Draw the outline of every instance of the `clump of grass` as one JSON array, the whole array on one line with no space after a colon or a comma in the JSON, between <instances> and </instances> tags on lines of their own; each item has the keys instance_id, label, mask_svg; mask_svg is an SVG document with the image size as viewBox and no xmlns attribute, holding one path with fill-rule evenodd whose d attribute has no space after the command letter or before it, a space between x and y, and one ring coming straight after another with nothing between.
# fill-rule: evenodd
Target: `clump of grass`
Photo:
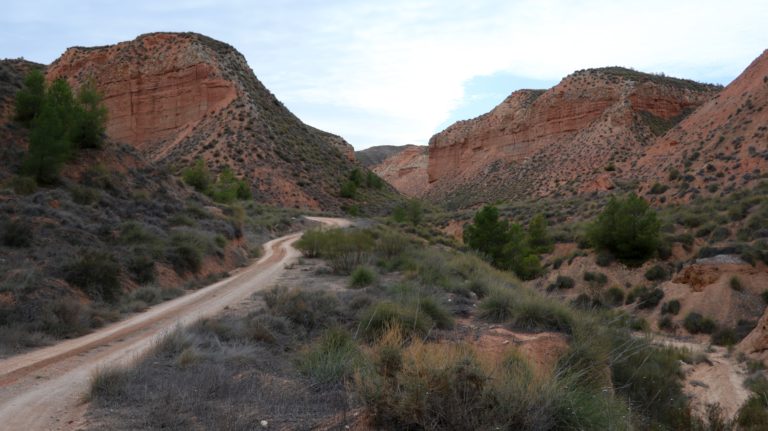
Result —
<instances>
[{"instance_id":1,"label":"clump of grass","mask_svg":"<svg viewBox=\"0 0 768 431\"><path fill-rule=\"evenodd\" d=\"M125 386L128 380L129 374L128 370L117 368L100 368L92 375L90 383L90 390L89 395L92 400L102 398L118 397L125 390Z\"/></svg>"},{"instance_id":2,"label":"clump of grass","mask_svg":"<svg viewBox=\"0 0 768 431\"><path fill-rule=\"evenodd\" d=\"M369 267L365 266L358 266L352 273L350 277L350 288L361 288L370 285L375 281L376 275L373 269Z\"/></svg>"},{"instance_id":3,"label":"clump of grass","mask_svg":"<svg viewBox=\"0 0 768 431\"><path fill-rule=\"evenodd\" d=\"M299 325L309 330L333 324L338 313L339 302L336 297L327 292L321 291L311 291L299 289L289 289L282 287L275 287L264 294L264 299L271 313L278 316L282 316Z\"/></svg>"},{"instance_id":4,"label":"clump of grass","mask_svg":"<svg viewBox=\"0 0 768 431\"><path fill-rule=\"evenodd\" d=\"M429 344L416 340L404 347L397 340L384 344L385 336L374 348L371 361L379 366L357 371L353 385L371 414L375 427L396 429L415 428L428 430L455 429L627 429L628 421L620 419L628 414L627 407L619 400L554 377L537 378L527 360L511 349L501 361L491 359L487 352L479 351L468 345L447 343Z\"/></svg>"},{"instance_id":5,"label":"clump of grass","mask_svg":"<svg viewBox=\"0 0 768 431\"><path fill-rule=\"evenodd\" d=\"M345 330L338 328L332 328L324 332L316 344L302 354L298 361L298 367L301 372L312 379L316 385L333 385L342 384L347 378L351 377L355 369L361 365L362 356L357 346L349 333Z\"/></svg>"},{"instance_id":6,"label":"clump of grass","mask_svg":"<svg viewBox=\"0 0 768 431\"><path fill-rule=\"evenodd\" d=\"M448 311L432 297L427 296L421 299L418 304L419 311L424 313L431 318L435 325L439 329L452 329L454 325L454 320Z\"/></svg>"},{"instance_id":7,"label":"clump of grass","mask_svg":"<svg viewBox=\"0 0 768 431\"><path fill-rule=\"evenodd\" d=\"M360 326L363 333L369 340L374 340L378 338L390 327L395 326L401 328L405 335L424 335L432 328L433 324L432 318L424 312L420 312L415 306L408 306L388 301L384 301L375 304L367 308L362 314L360 320Z\"/></svg>"},{"instance_id":8,"label":"clump of grass","mask_svg":"<svg viewBox=\"0 0 768 431\"><path fill-rule=\"evenodd\" d=\"M485 298L478 304L478 317L484 320L495 322L504 322L510 320L514 313L516 299L511 291L504 289L495 289Z\"/></svg>"}]
</instances>

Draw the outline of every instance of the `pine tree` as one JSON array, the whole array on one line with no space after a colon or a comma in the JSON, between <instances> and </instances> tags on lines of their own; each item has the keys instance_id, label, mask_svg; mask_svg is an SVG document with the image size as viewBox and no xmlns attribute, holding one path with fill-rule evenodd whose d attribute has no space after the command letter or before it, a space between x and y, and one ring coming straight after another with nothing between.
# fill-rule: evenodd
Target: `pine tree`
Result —
<instances>
[{"instance_id":1,"label":"pine tree","mask_svg":"<svg viewBox=\"0 0 768 431\"><path fill-rule=\"evenodd\" d=\"M102 97L91 80L79 88L74 122L72 128L72 140L81 148L101 148L103 144L105 132L105 126L107 118L107 110L102 103Z\"/></svg>"},{"instance_id":2,"label":"pine tree","mask_svg":"<svg viewBox=\"0 0 768 431\"><path fill-rule=\"evenodd\" d=\"M45 78L43 74L40 70L34 69L26 76L24 83L24 88L16 94L16 120L29 127L36 116L40 113L45 96Z\"/></svg>"}]
</instances>

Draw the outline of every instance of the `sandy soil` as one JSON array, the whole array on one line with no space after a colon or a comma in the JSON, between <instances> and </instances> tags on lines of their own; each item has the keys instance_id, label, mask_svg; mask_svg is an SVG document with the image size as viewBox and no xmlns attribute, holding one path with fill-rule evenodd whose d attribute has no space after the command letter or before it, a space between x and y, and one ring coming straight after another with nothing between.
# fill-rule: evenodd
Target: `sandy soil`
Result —
<instances>
[{"instance_id":1,"label":"sandy soil","mask_svg":"<svg viewBox=\"0 0 768 431\"><path fill-rule=\"evenodd\" d=\"M683 364L682 368L685 375L684 392L691 397L691 405L695 413L700 417L705 417L708 405L718 403L728 418L733 418L752 393L743 384L748 374L745 365L739 362L734 355L729 353L726 347L713 346L694 340L685 340L654 334L653 339L654 344L672 346L689 350L694 353L706 353L707 361L692 365Z\"/></svg>"},{"instance_id":2,"label":"sandy soil","mask_svg":"<svg viewBox=\"0 0 768 431\"><path fill-rule=\"evenodd\" d=\"M229 306L245 300L255 292L271 285L281 274L285 267L301 255L291 245L302 233L295 233L271 241L264 245L265 255L251 266L242 269L230 277L187 295L151 308L145 312L85 336L0 361L0 423L4 430L73 430L79 428L86 405L84 401L91 376L99 368L128 365L146 351L165 333L181 325L187 325L203 317L213 315ZM349 226L348 220L319 217L307 217L311 220L334 226Z\"/></svg>"}]
</instances>

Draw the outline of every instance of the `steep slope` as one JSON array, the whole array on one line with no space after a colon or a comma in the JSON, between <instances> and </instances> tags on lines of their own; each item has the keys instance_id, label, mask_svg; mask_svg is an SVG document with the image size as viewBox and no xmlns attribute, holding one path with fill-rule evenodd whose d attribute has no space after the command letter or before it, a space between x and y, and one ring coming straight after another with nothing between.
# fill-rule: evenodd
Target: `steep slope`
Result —
<instances>
[{"instance_id":1,"label":"steep slope","mask_svg":"<svg viewBox=\"0 0 768 431\"><path fill-rule=\"evenodd\" d=\"M501 199L558 194L571 194L615 188L615 179L625 175L623 167L640 157L656 137L715 95L719 87L700 84L690 81L651 75L616 67L579 71L565 78L556 86L548 90L518 90L490 112L474 119L458 122L432 137L429 143L428 189L426 196L432 200L448 202L452 206L464 206Z\"/></svg>"},{"instance_id":2,"label":"steep slope","mask_svg":"<svg viewBox=\"0 0 768 431\"><path fill-rule=\"evenodd\" d=\"M404 146L384 145L382 146L376 146L355 152L356 159L364 166L370 168L381 163L386 159L404 150L410 146Z\"/></svg>"},{"instance_id":3,"label":"steep slope","mask_svg":"<svg viewBox=\"0 0 768 431\"><path fill-rule=\"evenodd\" d=\"M371 166L371 170L402 193L408 196L421 196L426 190L428 185L427 178L428 156L428 148L424 146L406 145L408 146L396 147L400 150L392 154L378 163Z\"/></svg>"},{"instance_id":4,"label":"steep slope","mask_svg":"<svg viewBox=\"0 0 768 431\"><path fill-rule=\"evenodd\" d=\"M643 190L649 190L656 181L672 187L664 194L671 198L690 198L699 194L724 193L753 185L768 172L768 49L760 56L738 77L721 92L655 142L637 163L637 171L643 182Z\"/></svg>"},{"instance_id":5,"label":"steep slope","mask_svg":"<svg viewBox=\"0 0 768 431\"><path fill-rule=\"evenodd\" d=\"M216 172L228 166L252 184L257 201L288 206L335 209L343 205L337 193L345 175L354 168L352 148L341 138L305 125L259 82L241 54L228 45L195 33L152 33L116 45L92 48L72 47L49 67L48 78L65 77L75 87L91 79L104 95L109 114L107 132L112 139L132 145L151 161L169 166L176 170L191 164L198 158L205 158Z\"/></svg>"}]
</instances>

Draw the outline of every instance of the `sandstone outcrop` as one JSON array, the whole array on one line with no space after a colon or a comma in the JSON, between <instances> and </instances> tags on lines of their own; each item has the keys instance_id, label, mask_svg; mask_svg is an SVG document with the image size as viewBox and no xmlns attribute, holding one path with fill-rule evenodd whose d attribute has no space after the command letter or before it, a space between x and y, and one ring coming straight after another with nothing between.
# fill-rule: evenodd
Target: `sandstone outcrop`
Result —
<instances>
[{"instance_id":1,"label":"sandstone outcrop","mask_svg":"<svg viewBox=\"0 0 768 431\"><path fill-rule=\"evenodd\" d=\"M645 74L622 68L605 68L575 72L549 90L518 90L490 112L474 119L458 122L432 137L429 144L428 189L425 196L436 201L444 201L453 206L464 206L501 199L560 194L573 194L613 188L614 179L631 173L631 162L639 158L665 127L674 124L715 95L720 88L690 81Z\"/></svg>"},{"instance_id":2,"label":"sandstone outcrop","mask_svg":"<svg viewBox=\"0 0 768 431\"><path fill-rule=\"evenodd\" d=\"M427 147L423 146L419 146L410 145L404 147L402 150L392 155L381 162L371 167L374 172L405 195L415 197L420 196L426 191L427 185L427 176L428 156Z\"/></svg>"},{"instance_id":3,"label":"sandstone outcrop","mask_svg":"<svg viewBox=\"0 0 768 431\"><path fill-rule=\"evenodd\" d=\"M107 132L111 139L132 145L152 162L165 164L176 170L192 164L196 158L204 158L215 172L228 166L251 184L257 201L286 206L334 209L342 206L338 196L339 184L355 165L353 148L341 138L305 125L259 82L242 55L229 45L195 33L152 33L116 45L92 48L71 47L48 68L48 78L64 77L76 87L91 79L103 94L109 113Z\"/></svg>"}]
</instances>

